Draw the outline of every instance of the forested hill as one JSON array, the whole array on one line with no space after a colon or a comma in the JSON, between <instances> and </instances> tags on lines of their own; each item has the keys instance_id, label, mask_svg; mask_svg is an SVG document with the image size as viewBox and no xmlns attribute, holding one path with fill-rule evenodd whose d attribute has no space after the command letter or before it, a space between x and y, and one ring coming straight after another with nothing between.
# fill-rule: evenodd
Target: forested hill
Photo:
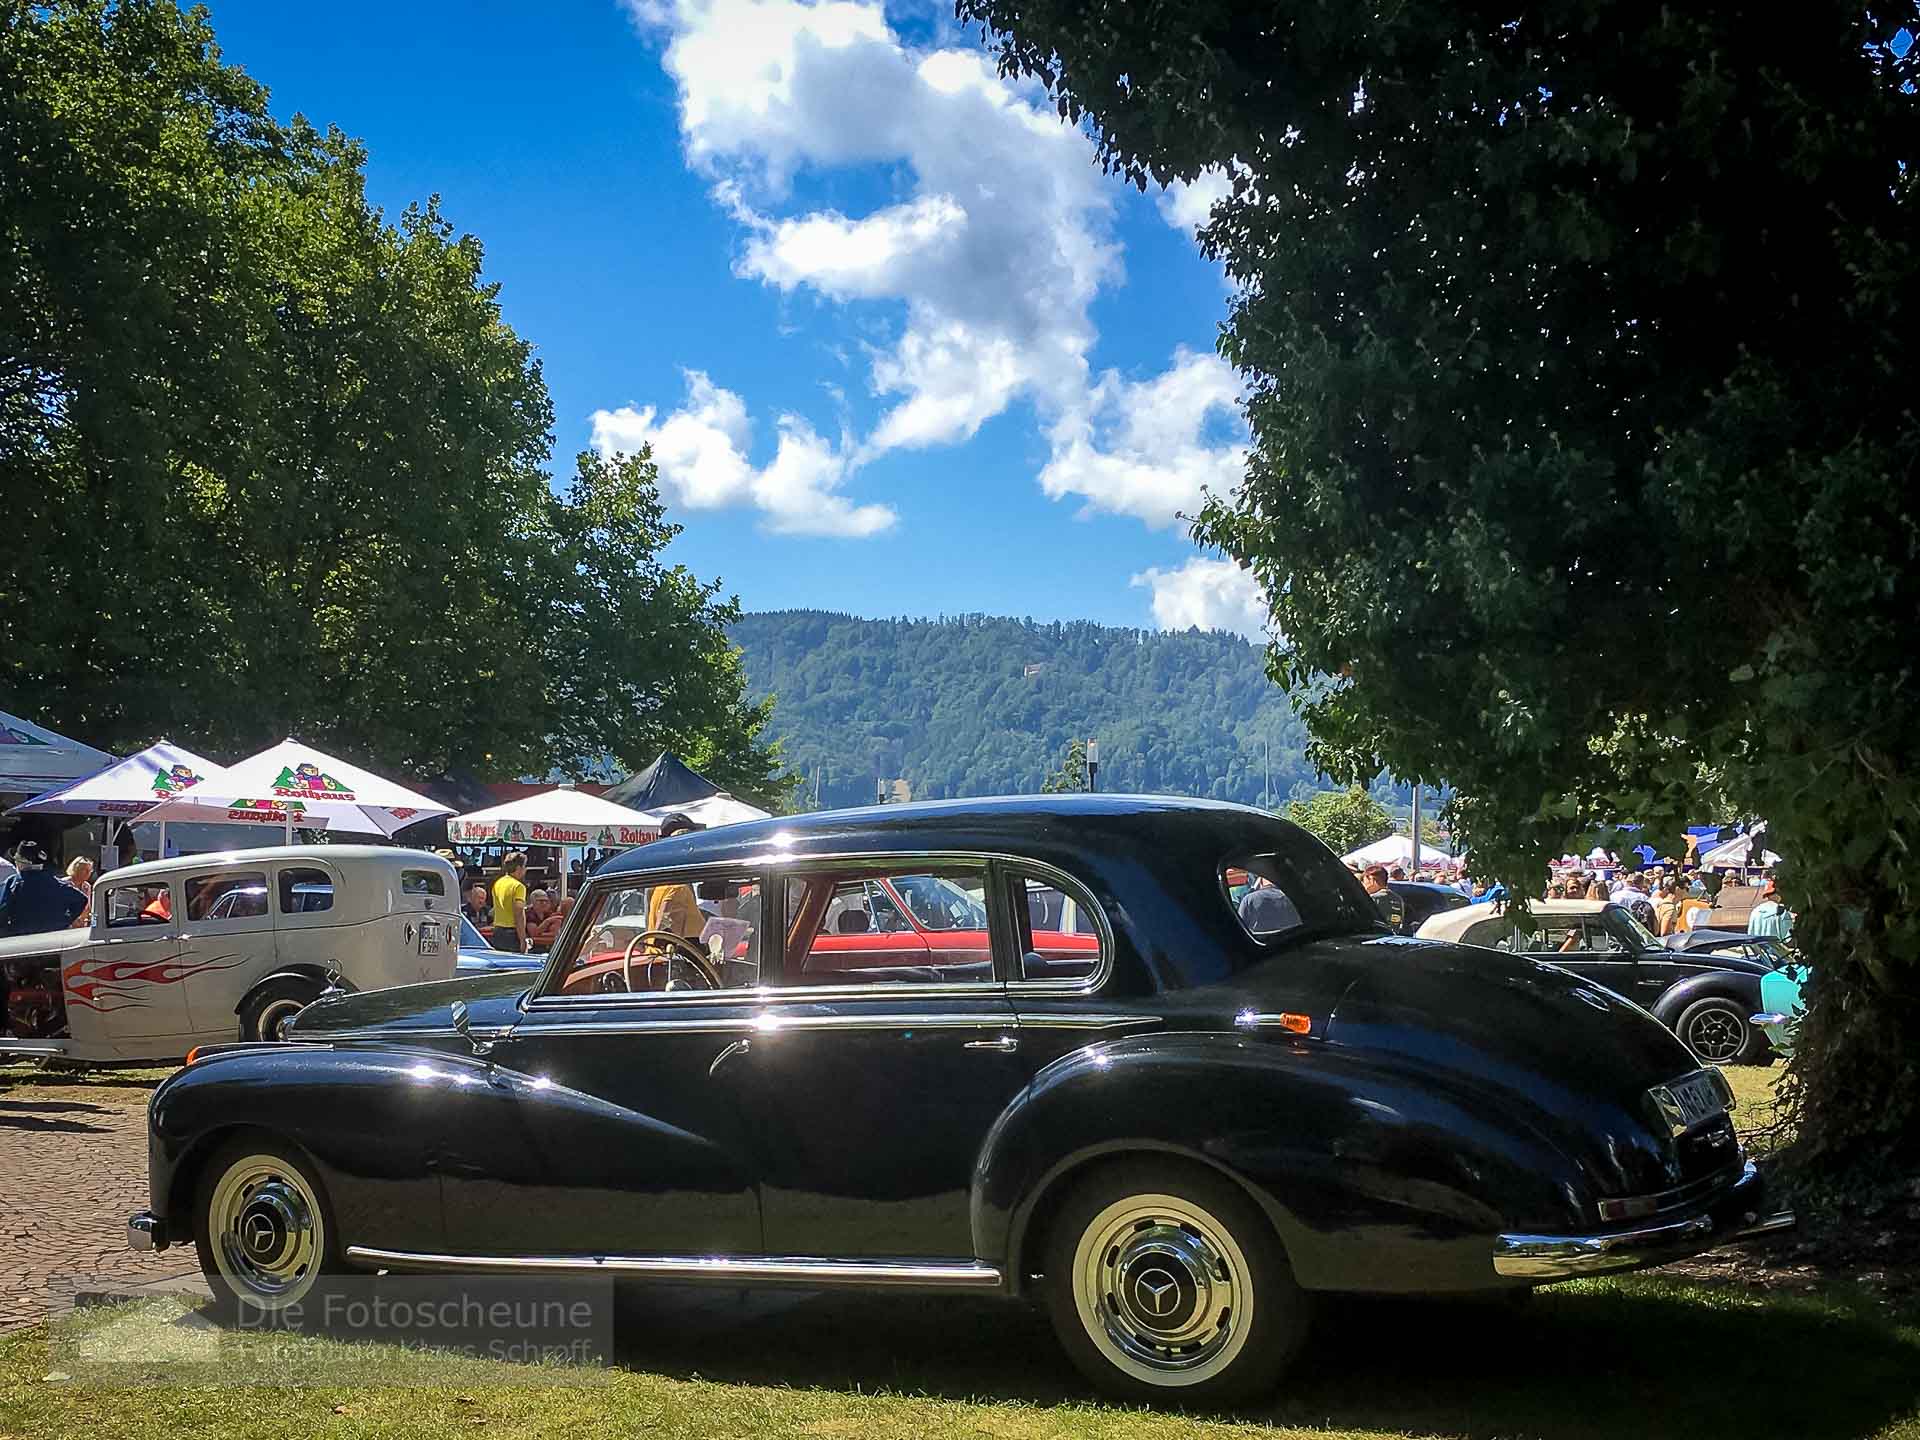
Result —
<instances>
[{"instance_id":1,"label":"forested hill","mask_svg":"<svg viewBox=\"0 0 1920 1440\"><path fill-rule=\"evenodd\" d=\"M1119 629L1082 622L1050 624L974 615L934 620L873 620L805 610L748 614L730 632L743 650L752 695L776 695L772 732L784 741L787 763L806 778L798 803L811 807L816 767L821 806L873 803L878 780L906 779L914 799L1036 792L1075 738L1099 738L1101 790L1183 794L1260 803L1264 784L1262 739L1270 745L1274 800L1318 787L1304 757L1305 729L1264 673L1262 650L1233 634Z\"/></svg>"}]
</instances>

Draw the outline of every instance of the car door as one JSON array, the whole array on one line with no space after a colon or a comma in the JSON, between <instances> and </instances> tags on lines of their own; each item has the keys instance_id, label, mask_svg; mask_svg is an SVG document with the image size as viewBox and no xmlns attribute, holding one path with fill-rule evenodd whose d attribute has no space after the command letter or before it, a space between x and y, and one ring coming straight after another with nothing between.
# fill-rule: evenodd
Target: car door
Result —
<instances>
[{"instance_id":1,"label":"car door","mask_svg":"<svg viewBox=\"0 0 1920 1440\"><path fill-rule=\"evenodd\" d=\"M444 1106L435 1144L450 1248L456 1253L493 1255L699 1257L761 1254L759 1187L744 1072L722 1064L733 1045L754 1033L760 1002L759 874L734 869L603 888L583 902L509 1034L495 1044L485 1084L464 1085ZM715 908L709 935L688 938L689 949L709 957L704 972L671 947L639 947L637 931L605 922L636 910L644 916L652 883L691 884Z\"/></svg>"},{"instance_id":2,"label":"car door","mask_svg":"<svg viewBox=\"0 0 1920 1440\"><path fill-rule=\"evenodd\" d=\"M830 971L823 962L841 952L820 948L829 903L851 883L930 875L978 892L985 883L986 864L961 860L940 867L796 864L782 876L783 964L758 1028L726 1057L717 1074L737 1078L752 1112L766 1246L773 1255L865 1259L884 1257L966 1259L974 1254L968 1205L973 1174L987 1132L1027 1083L1013 1011L994 964L962 952L914 967L847 965Z\"/></svg>"},{"instance_id":3,"label":"car door","mask_svg":"<svg viewBox=\"0 0 1920 1440\"><path fill-rule=\"evenodd\" d=\"M181 965L181 898L176 880L154 880L116 884L104 880L95 888L100 917L96 922L96 942L64 967L62 980L69 1011L84 1010L98 1018L99 1031L111 1045L127 1037L188 1037L192 1033Z\"/></svg>"},{"instance_id":4,"label":"car door","mask_svg":"<svg viewBox=\"0 0 1920 1440\"><path fill-rule=\"evenodd\" d=\"M183 986L191 1025L196 1034L234 1040L238 1035L237 1007L251 985L274 969L276 956L268 899L268 868L239 869L229 865L187 874L181 883L184 902L181 948Z\"/></svg>"}]
</instances>

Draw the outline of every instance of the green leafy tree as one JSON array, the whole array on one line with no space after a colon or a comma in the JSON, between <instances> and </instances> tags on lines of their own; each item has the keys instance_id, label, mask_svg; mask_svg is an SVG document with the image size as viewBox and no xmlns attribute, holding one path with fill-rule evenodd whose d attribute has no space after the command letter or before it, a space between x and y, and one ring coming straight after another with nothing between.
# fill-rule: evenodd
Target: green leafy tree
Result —
<instances>
[{"instance_id":1,"label":"green leafy tree","mask_svg":"<svg viewBox=\"0 0 1920 1440\"><path fill-rule=\"evenodd\" d=\"M0 681L14 705L106 747L131 747L161 735L239 753L296 732L366 761L421 776L458 766L504 776L611 756L641 764L668 743L740 792L778 801L784 782L724 628L737 613L714 587L659 559L670 538L650 459L582 460L564 495L549 487L551 402L532 349L505 324L476 239L455 234L431 201L389 222L365 201L361 147L335 131L273 121L264 89L221 60L204 12L149 0L0 1L0 383L0 477L15 538L0 595Z\"/></svg>"},{"instance_id":2,"label":"green leafy tree","mask_svg":"<svg viewBox=\"0 0 1920 1440\"><path fill-rule=\"evenodd\" d=\"M1832 1178L1912 1174L1920 1164L1920 942L1913 856L1920 851L1920 698L1910 660L1920 600L1920 429L1911 389L1920 327L1920 62L1913 0L1882 8L1819 0L1756 14L1726 0L1676 6L1561 0L1526 7L1202 0L1176 6L1111 0L960 0L960 14L998 31L1004 66L1048 84L1066 115L1096 126L1107 164L1144 184L1224 167L1232 186L1201 237L1238 286L1221 349L1245 373L1254 443L1243 487L1206 507L1195 534L1248 566L1273 602L1275 678L1305 694L1315 760L1340 780L1392 771L1446 777L1460 792L1449 816L1480 870L1532 887L1552 854L1618 820L1640 820L1670 850L1711 769L1736 808L1768 817L1815 980L1793 1070L1802 1106L1798 1159Z\"/></svg>"},{"instance_id":3,"label":"green leafy tree","mask_svg":"<svg viewBox=\"0 0 1920 1440\"><path fill-rule=\"evenodd\" d=\"M1041 793L1082 793L1090 789L1086 743L1076 738L1070 742L1060 767L1047 775L1041 785Z\"/></svg>"},{"instance_id":4,"label":"green leafy tree","mask_svg":"<svg viewBox=\"0 0 1920 1440\"><path fill-rule=\"evenodd\" d=\"M1288 802L1284 817L1313 833L1337 854L1342 855L1392 835L1396 829L1390 811L1357 782L1343 791L1319 792L1307 798Z\"/></svg>"}]
</instances>

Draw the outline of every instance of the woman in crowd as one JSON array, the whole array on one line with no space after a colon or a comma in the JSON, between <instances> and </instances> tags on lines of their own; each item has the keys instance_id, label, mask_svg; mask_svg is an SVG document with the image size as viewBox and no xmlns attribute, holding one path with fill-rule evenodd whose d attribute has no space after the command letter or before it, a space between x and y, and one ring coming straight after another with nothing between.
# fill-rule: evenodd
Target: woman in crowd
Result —
<instances>
[{"instance_id":1,"label":"woman in crowd","mask_svg":"<svg viewBox=\"0 0 1920 1440\"><path fill-rule=\"evenodd\" d=\"M95 867L93 860L83 857L77 857L69 862L65 872L66 883L79 892L87 900L87 905L73 921L72 928L85 928L90 925Z\"/></svg>"}]
</instances>

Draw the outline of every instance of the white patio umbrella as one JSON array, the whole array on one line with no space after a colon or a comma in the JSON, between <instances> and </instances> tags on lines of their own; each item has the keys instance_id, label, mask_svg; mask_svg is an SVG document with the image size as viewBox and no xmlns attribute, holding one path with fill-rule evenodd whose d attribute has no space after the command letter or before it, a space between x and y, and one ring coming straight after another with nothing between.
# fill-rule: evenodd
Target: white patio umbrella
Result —
<instances>
[{"instance_id":1,"label":"white patio umbrella","mask_svg":"<svg viewBox=\"0 0 1920 1440\"><path fill-rule=\"evenodd\" d=\"M448 838L455 843L493 843L568 846L632 847L648 842L657 837L661 816L617 804L571 786L562 786L513 801L456 817L448 822ZM560 867L561 894L566 895L567 873L564 864Z\"/></svg>"},{"instance_id":2,"label":"white patio umbrella","mask_svg":"<svg viewBox=\"0 0 1920 1440\"><path fill-rule=\"evenodd\" d=\"M1751 834L1741 834L1699 855L1698 865L1705 869L1770 867L1779 864L1781 856L1763 847L1760 860L1752 859L1753 838Z\"/></svg>"},{"instance_id":3,"label":"white patio umbrella","mask_svg":"<svg viewBox=\"0 0 1920 1440\"><path fill-rule=\"evenodd\" d=\"M50 790L14 807L10 813L45 813L87 816L136 816L199 785L208 775L220 773L221 767L181 747L161 741L112 766L60 788Z\"/></svg>"},{"instance_id":4,"label":"white patio umbrella","mask_svg":"<svg viewBox=\"0 0 1920 1440\"><path fill-rule=\"evenodd\" d=\"M1365 866L1376 865L1411 864L1412 842L1410 836L1394 835L1355 850L1342 857L1343 862ZM1459 859L1435 847L1422 844L1419 865L1454 867L1459 863Z\"/></svg>"},{"instance_id":5,"label":"white patio umbrella","mask_svg":"<svg viewBox=\"0 0 1920 1440\"><path fill-rule=\"evenodd\" d=\"M660 814L677 813L684 815L693 823L712 828L752 820L769 818L769 812L722 792L687 804L669 807Z\"/></svg>"},{"instance_id":6,"label":"white patio umbrella","mask_svg":"<svg viewBox=\"0 0 1920 1440\"><path fill-rule=\"evenodd\" d=\"M291 739L203 779L184 794L155 806L140 818L149 821L184 821L269 824L282 827L290 844L292 829L336 829L389 836L402 827L422 819L453 813L450 807Z\"/></svg>"}]
</instances>

